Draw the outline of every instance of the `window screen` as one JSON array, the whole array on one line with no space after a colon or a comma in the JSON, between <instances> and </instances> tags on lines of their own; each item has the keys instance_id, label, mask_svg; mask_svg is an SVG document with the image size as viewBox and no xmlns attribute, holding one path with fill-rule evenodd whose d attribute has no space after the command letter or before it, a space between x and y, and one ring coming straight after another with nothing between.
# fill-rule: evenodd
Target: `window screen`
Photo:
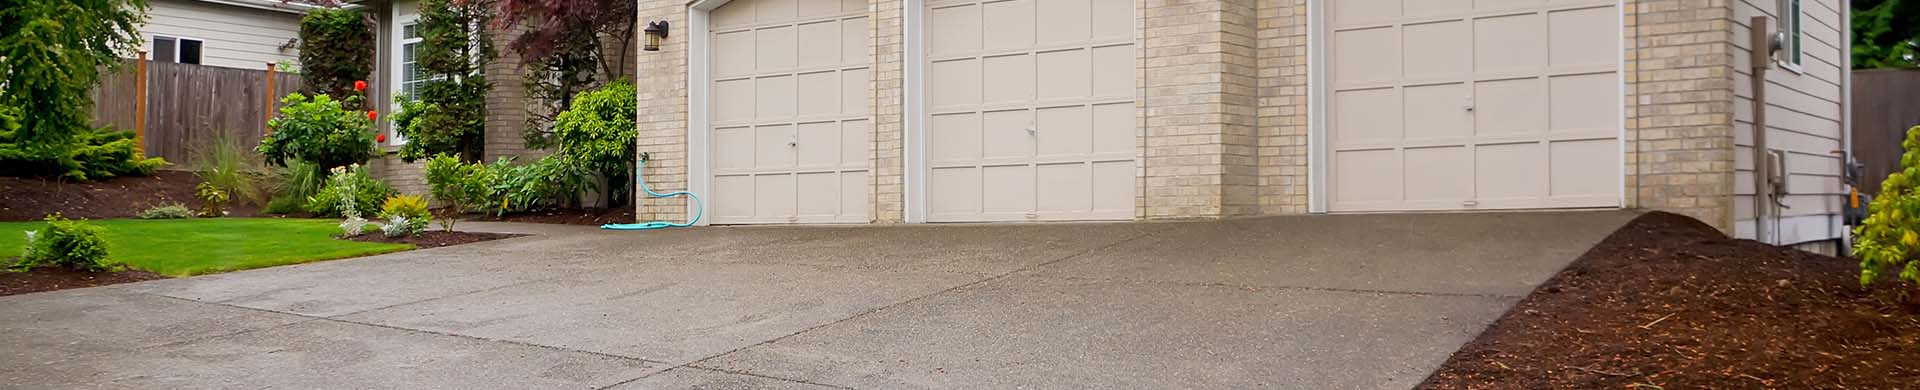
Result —
<instances>
[{"instance_id":1,"label":"window screen","mask_svg":"<svg viewBox=\"0 0 1920 390\"><path fill-rule=\"evenodd\" d=\"M176 56L177 52L177 42L174 38L160 37L153 38L153 48L150 54L150 59L155 62L166 62L168 63L177 62Z\"/></svg>"}]
</instances>

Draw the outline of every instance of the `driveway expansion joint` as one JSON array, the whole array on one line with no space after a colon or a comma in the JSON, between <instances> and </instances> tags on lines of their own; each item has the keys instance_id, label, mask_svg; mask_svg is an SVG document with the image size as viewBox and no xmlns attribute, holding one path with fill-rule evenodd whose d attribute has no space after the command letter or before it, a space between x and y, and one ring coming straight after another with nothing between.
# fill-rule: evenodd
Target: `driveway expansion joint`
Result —
<instances>
[{"instance_id":1,"label":"driveway expansion joint","mask_svg":"<svg viewBox=\"0 0 1920 390\"><path fill-rule=\"evenodd\" d=\"M1240 289L1249 288L1259 289L1371 294L1419 297L1425 296L1498 299L1515 300L1522 299L1525 295L1515 295L1491 293L1427 292L1419 291L1364 289L1306 286L1286 286L1208 282L1194 282L1130 278L1098 278L1036 274L1028 274L1020 276L1033 278L1104 283L1158 284L1194 287L1219 287Z\"/></svg>"}]
</instances>

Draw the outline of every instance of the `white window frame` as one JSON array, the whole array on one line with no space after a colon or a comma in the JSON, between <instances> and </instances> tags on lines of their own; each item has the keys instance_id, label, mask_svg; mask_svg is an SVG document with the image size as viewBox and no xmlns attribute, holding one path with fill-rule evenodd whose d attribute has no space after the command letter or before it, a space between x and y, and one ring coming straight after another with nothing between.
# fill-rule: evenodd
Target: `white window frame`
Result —
<instances>
[{"instance_id":1,"label":"white window frame","mask_svg":"<svg viewBox=\"0 0 1920 390\"><path fill-rule=\"evenodd\" d=\"M1803 66L1805 58L1804 51L1804 15L1803 0L1778 0L1776 11L1776 31L1780 39L1780 50L1775 56L1776 61L1781 67L1797 74L1804 73Z\"/></svg>"},{"instance_id":2,"label":"white window frame","mask_svg":"<svg viewBox=\"0 0 1920 390\"><path fill-rule=\"evenodd\" d=\"M204 39L178 36L164 35L155 34L148 40L149 50L150 54L155 51L151 49L157 49L157 40L162 39L169 39L174 41L174 43L171 63L181 63L180 58L180 53L182 46L182 42L189 41L198 42L200 45L200 50L199 57L194 65L204 65L206 57L206 47Z\"/></svg>"}]
</instances>

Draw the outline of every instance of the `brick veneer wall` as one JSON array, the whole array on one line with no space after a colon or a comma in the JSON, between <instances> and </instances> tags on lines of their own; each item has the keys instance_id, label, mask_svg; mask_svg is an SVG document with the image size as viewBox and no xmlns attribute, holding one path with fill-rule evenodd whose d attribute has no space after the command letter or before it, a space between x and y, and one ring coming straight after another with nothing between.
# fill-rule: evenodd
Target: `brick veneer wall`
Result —
<instances>
[{"instance_id":1,"label":"brick veneer wall","mask_svg":"<svg viewBox=\"0 0 1920 390\"><path fill-rule=\"evenodd\" d=\"M1628 37L1625 69L1627 82L1627 206L1670 211L1695 217L1725 231L1731 231L1734 188L1734 81L1732 11L1729 0L1648 0L1628 2L1624 10Z\"/></svg>"},{"instance_id":2,"label":"brick veneer wall","mask_svg":"<svg viewBox=\"0 0 1920 390\"><path fill-rule=\"evenodd\" d=\"M1151 1L1145 5L1142 15L1145 30L1143 39L1144 85L1141 114L1145 137L1143 216L1148 219L1212 217L1251 214L1258 211L1255 134L1257 97L1255 47L1255 5L1253 0L1218 0L1214 1Z\"/></svg>"}]
</instances>

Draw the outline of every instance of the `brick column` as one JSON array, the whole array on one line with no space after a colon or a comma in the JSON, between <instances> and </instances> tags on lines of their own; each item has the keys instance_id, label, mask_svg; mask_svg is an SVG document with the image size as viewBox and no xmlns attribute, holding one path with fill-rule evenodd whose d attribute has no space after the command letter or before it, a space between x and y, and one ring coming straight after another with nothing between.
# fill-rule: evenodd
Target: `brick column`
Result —
<instances>
[{"instance_id":1,"label":"brick column","mask_svg":"<svg viewBox=\"0 0 1920 390\"><path fill-rule=\"evenodd\" d=\"M878 223L904 223L905 214L904 181L905 164L904 147L905 143L904 68L904 38L903 33L905 0L869 0L872 9L870 55L874 58L871 95L874 130L872 137L873 152L871 181L872 189L872 219Z\"/></svg>"},{"instance_id":2,"label":"brick column","mask_svg":"<svg viewBox=\"0 0 1920 390\"><path fill-rule=\"evenodd\" d=\"M671 28L669 36L662 40L660 51L638 52L635 79L637 94L637 152L648 153L653 157L646 165L643 178L654 190L662 192L685 190L688 185L687 92L688 39L691 32L686 20L687 8L684 2L665 0L640 0L638 7L639 23L662 20L669 21ZM640 221L666 220L679 221L688 218L686 198L653 198L638 195L636 202L636 218Z\"/></svg>"},{"instance_id":3,"label":"brick column","mask_svg":"<svg viewBox=\"0 0 1920 390\"><path fill-rule=\"evenodd\" d=\"M1143 217L1150 219L1185 218L1213 218L1257 213L1259 207L1257 198L1258 162L1255 133L1258 101L1257 81L1255 0L1147 2L1144 8L1143 125L1145 129L1144 194Z\"/></svg>"},{"instance_id":4,"label":"brick column","mask_svg":"<svg viewBox=\"0 0 1920 390\"><path fill-rule=\"evenodd\" d=\"M1628 37L1625 69L1627 81L1627 110L1626 169L1629 207L1663 210L1692 216L1728 232L1732 231L1734 183L1734 77L1732 11L1728 0L1649 0L1629 2L1624 10Z\"/></svg>"},{"instance_id":5,"label":"brick column","mask_svg":"<svg viewBox=\"0 0 1920 390\"><path fill-rule=\"evenodd\" d=\"M1302 214L1308 211L1309 182L1308 129L1308 20L1306 0L1259 0L1258 17L1258 79L1260 90L1258 110L1259 205L1261 214Z\"/></svg>"}]
</instances>

